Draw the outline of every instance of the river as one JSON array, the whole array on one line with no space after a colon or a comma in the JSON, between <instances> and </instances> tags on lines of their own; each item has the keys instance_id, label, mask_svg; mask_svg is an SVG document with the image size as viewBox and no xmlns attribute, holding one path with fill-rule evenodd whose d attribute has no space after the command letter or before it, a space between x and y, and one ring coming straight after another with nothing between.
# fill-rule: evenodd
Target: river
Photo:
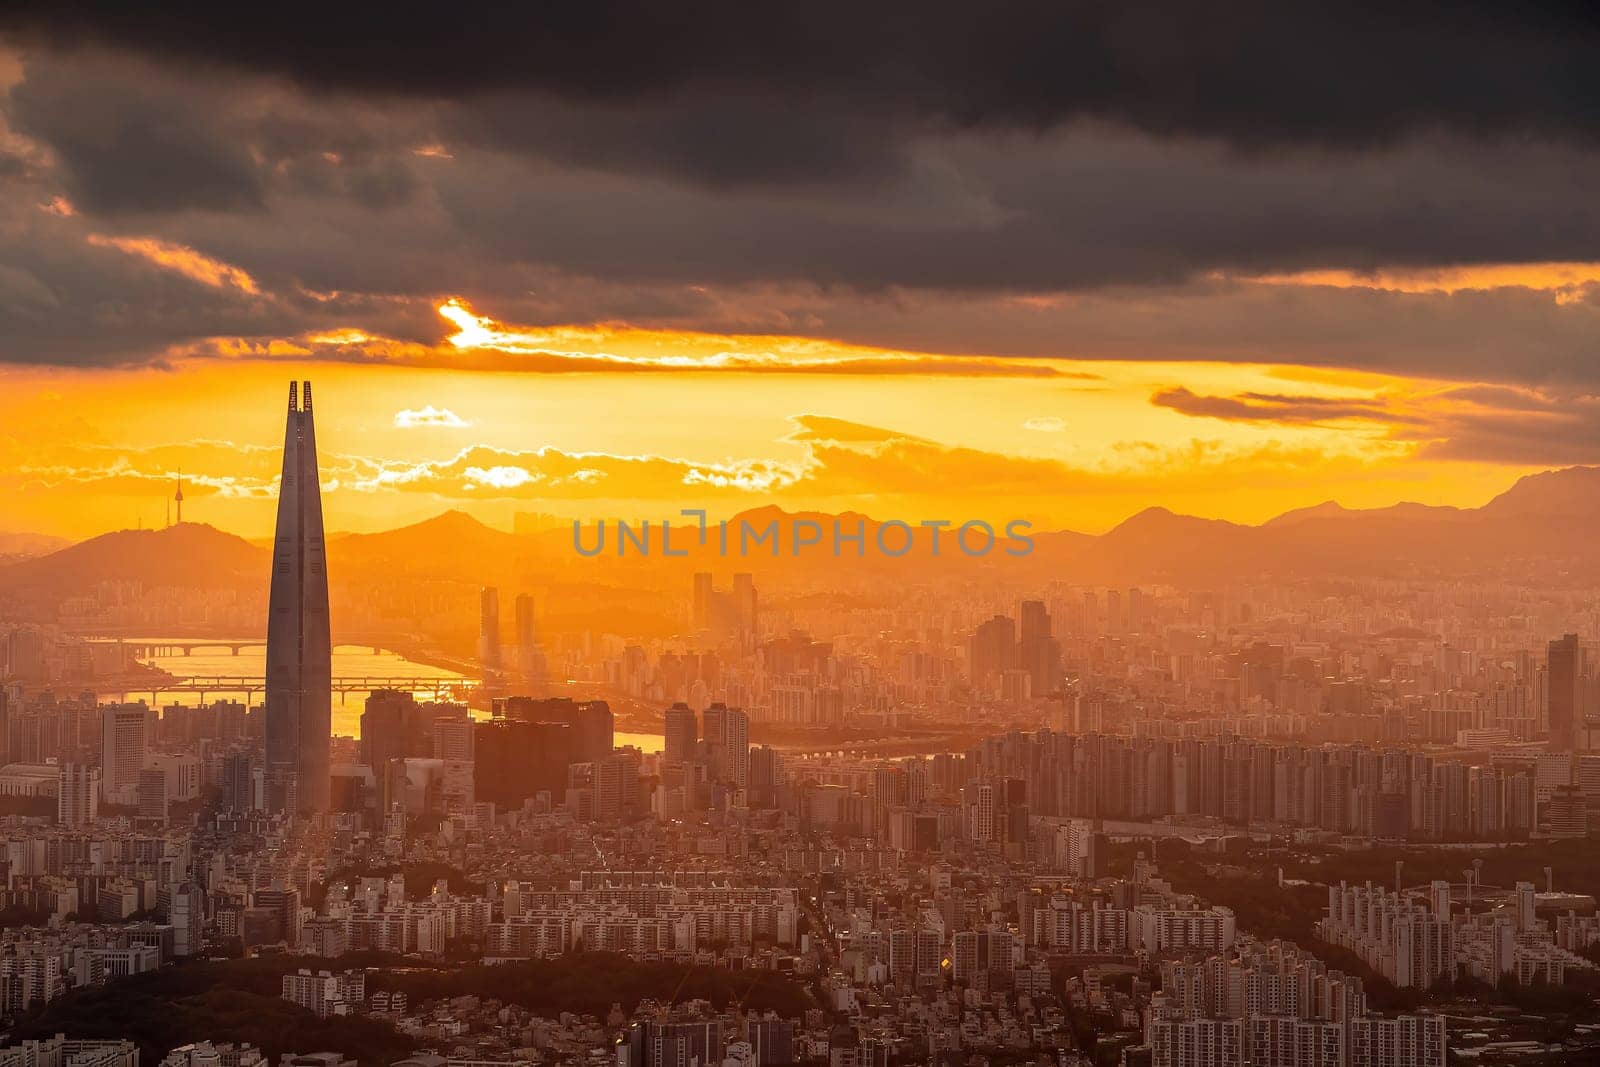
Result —
<instances>
[{"instance_id":1,"label":"river","mask_svg":"<svg viewBox=\"0 0 1600 1067\"><path fill-rule=\"evenodd\" d=\"M237 657L227 648L197 648L189 655L178 654L152 657L144 661L179 678L226 676L264 677L265 670L265 648L260 646L241 648ZM332 651L332 673L335 678L372 677L399 679L463 678L456 672L414 662L392 651L375 651L369 646L339 645ZM331 724L335 735L358 737L359 721L368 692L334 693ZM649 754L662 751L664 740L660 734L617 732L614 741L619 746L634 746ZM192 705L200 703L199 693L159 693L158 703ZM242 699L243 694L219 689L205 693L206 700ZM418 700L433 700L432 688L415 690ZM163 639L128 639L131 644L161 644ZM487 717L486 713L474 712L477 717Z\"/></svg>"}]
</instances>

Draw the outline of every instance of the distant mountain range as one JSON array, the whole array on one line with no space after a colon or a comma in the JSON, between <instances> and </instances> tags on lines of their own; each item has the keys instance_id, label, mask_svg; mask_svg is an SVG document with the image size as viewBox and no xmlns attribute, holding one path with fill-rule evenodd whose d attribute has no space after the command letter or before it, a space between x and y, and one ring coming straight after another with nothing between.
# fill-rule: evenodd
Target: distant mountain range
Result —
<instances>
[{"instance_id":1,"label":"distant mountain range","mask_svg":"<svg viewBox=\"0 0 1600 1067\"><path fill-rule=\"evenodd\" d=\"M0 562L19 560L53 552L72 544L68 539L54 536L21 532L8 532L0 531Z\"/></svg>"},{"instance_id":2,"label":"distant mountain range","mask_svg":"<svg viewBox=\"0 0 1600 1067\"><path fill-rule=\"evenodd\" d=\"M674 549L689 549L686 558L663 558L657 539L649 557L616 557L614 529L609 529L606 552L589 559L574 551L570 528L518 535L496 530L457 510L393 531L330 537L329 566L335 584L359 589L431 583L497 584L509 590L568 586L609 610L624 610L628 588L681 590L692 570L750 571L767 580L879 577L898 582L929 574L999 574L1097 584L1161 582L1200 588L1249 579L1472 576L1579 583L1600 580L1600 557L1594 531L1600 516L1600 467L1576 467L1527 476L1479 509L1404 504L1356 511L1330 502L1289 512L1256 526L1176 514L1164 508L1147 508L1105 533L1033 532L1034 553L1016 558L997 551L975 560L952 548L949 532L936 558L924 530L904 557L809 554L793 557L787 543L776 557L765 548L745 558L717 558L715 535L699 547L689 527L674 527ZM263 591L268 581L268 547L204 525L189 523L157 531L118 531L22 560L0 563L0 594L40 602L80 595L107 581L137 581L146 587L165 586ZM766 506L737 516L756 528L806 517L821 524L829 539L836 517L848 530L863 521L871 544L879 524L859 515L797 514Z\"/></svg>"}]
</instances>

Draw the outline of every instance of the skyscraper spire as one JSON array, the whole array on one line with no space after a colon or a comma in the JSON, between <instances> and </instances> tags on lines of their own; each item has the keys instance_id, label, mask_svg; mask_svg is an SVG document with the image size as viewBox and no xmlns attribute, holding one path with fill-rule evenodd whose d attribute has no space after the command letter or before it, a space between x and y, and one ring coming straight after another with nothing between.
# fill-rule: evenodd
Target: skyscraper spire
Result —
<instances>
[{"instance_id":1,"label":"skyscraper spire","mask_svg":"<svg viewBox=\"0 0 1600 1067\"><path fill-rule=\"evenodd\" d=\"M331 646L324 536L310 382L303 383L303 406L297 404L297 384L291 381L273 556L267 640L266 719L266 758L270 804L274 809L303 814L325 812L329 807L331 707Z\"/></svg>"},{"instance_id":2,"label":"skyscraper spire","mask_svg":"<svg viewBox=\"0 0 1600 1067\"><path fill-rule=\"evenodd\" d=\"M174 501L176 505L176 521L180 526L183 522L183 503L184 497L182 489L182 478L180 469L176 483L176 491L174 497Z\"/></svg>"}]
</instances>

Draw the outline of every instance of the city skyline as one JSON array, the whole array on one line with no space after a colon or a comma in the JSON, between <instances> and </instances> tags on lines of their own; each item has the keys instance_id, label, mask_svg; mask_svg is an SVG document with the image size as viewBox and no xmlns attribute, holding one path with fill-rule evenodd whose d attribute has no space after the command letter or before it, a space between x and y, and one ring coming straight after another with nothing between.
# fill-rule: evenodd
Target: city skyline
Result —
<instances>
[{"instance_id":1,"label":"city skyline","mask_svg":"<svg viewBox=\"0 0 1600 1067\"><path fill-rule=\"evenodd\" d=\"M1600 1062L1600 466L1599 10L1579 5L1006 2L686 3L275 7L58 1L0 8L0 1067L1443 1067Z\"/></svg>"}]
</instances>

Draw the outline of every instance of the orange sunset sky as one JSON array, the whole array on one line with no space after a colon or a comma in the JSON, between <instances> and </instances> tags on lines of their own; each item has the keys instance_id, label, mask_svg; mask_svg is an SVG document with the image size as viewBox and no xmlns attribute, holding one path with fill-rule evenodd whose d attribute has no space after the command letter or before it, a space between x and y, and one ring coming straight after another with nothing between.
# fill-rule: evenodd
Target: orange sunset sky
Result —
<instances>
[{"instance_id":1,"label":"orange sunset sky","mask_svg":"<svg viewBox=\"0 0 1600 1067\"><path fill-rule=\"evenodd\" d=\"M436 346L383 346L382 366L309 358L342 334L280 339L276 354L182 359L161 368L16 368L6 373L4 490L11 527L79 536L121 525L160 524L175 480L182 474L189 518L260 536L270 530L281 433L281 395L291 377L315 380L328 511L344 529L373 529L405 523L453 506L504 526L518 510L569 516L656 517L699 505L721 514L762 503L914 516L1024 516L1052 526L1099 530L1148 505L1250 522L1331 497L1358 508L1411 500L1469 506L1483 502L1531 466L1433 457L1453 419L1484 417L1485 405L1458 397L1460 384L1334 369L1229 363L1029 360L887 352L818 339L647 331L618 326L533 330L485 322L459 301L443 309L464 328ZM1290 397L1328 412L1242 419L1210 417L1202 397ZM1286 408L1276 399L1234 402Z\"/></svg>"},{"instance_id":2,"label":"orange sunset sky","mask_svg":"<svg viewBox=\"0 0 1600 1067\"><path fill-rule=\"evenodd\" d=\"M699 506L721 515L766 503L910 518L1025 517L1045 527L1101 531L1149 505L1251 523L1331 498L1353 508L1412 501L1474 507L1533 470L1600 461L1595 347L1600 290L1592 144L1548 109L1477 114L1466 78L1421 111L1340 110L1346 97L1289 70L1233 106L1171 98L1160 79L1020 104L1000 93L1004 76L955 71L945 94L867 92L842 74L785 66L749 85L752 67L639 70L613 84L529 61L492 75L444 59L404 85L385 68L254 49L175 24L115 36L0 19L0 529L76 537L163 521L180 474L187 517L255 537L270 531L287 382L314 381L328 527L374 531L458 508L505 527L516 513L652 518Z\"/></svg>"}]
</instances>

